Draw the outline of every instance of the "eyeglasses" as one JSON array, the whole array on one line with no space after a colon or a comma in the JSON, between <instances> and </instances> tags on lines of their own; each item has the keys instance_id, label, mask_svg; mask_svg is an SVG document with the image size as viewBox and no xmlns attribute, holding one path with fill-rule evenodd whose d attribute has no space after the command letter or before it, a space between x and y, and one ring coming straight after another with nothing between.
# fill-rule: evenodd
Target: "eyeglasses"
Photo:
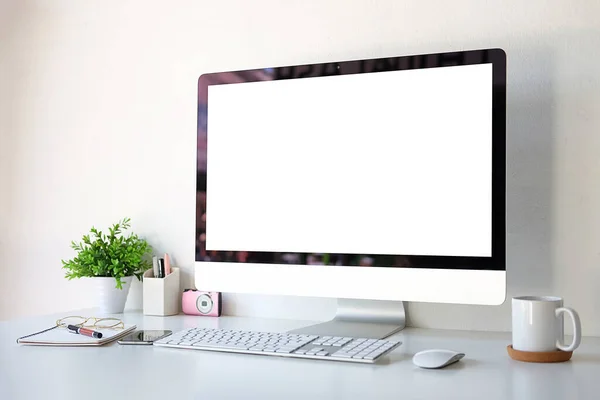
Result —
<instances>
[{"instance_id":1,"label":"eyeglasses","mask_svg":"<svg viewBox=\"0 0 600 400\"><path fill-rule=\"evenodd\" d=\"M58 319L56 322L56 326L65 328L69 325L74 325L74 326L91 328L102 329L124 329L124 323L120 319L114 318L100 318L92 317L72 316L69 316Z\"/></svg>"}]
</instances>

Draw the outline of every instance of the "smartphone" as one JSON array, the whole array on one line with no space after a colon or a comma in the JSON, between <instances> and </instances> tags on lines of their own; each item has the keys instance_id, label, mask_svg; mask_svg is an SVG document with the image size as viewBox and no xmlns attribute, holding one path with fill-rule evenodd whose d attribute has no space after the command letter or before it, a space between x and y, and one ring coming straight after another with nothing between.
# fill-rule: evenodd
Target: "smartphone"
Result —
<instances>
[{"instance_id":1,"label":"smartphone","mask_svg":"<svg viewBox=\"0 0 600 400\"><path fill-rule=\"evenodd\" d=\"M119 344L126 345L151 345L155 341L163 338L172 334L172 331L168 330L137 330L132 333L124 337L118 341Z\"/></svg>"}]
</instances>

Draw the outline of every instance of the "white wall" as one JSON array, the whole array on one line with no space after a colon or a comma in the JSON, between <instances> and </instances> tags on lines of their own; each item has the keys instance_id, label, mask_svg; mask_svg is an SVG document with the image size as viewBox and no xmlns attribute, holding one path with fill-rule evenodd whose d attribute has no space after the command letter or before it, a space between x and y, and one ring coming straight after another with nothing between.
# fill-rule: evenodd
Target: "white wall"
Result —
<instances>
[{"instance_id":1,"label":"white wall","mask_svg":"<svg viewBox=\"0 0 600 400\"><path fill-rule=\"evenodd\" d=\"M87 285L80 281L65 281L59 260L73 256L67 244L95 225L104 227L124 216L132 217L135 229L161 251L169 250L183 269L186 287L192 283L194 249L196 80L202 72L489 47L504 47L508 60L508 295L546 293L564 296L581 314L585 334L600 335L600 319L594 310L600 308L600 51L600 7L596 1L412 1L324 0L280 1L67 1L0 0L0 319L79 308L90 305ZM510 302L498 308L411 303L409 310L413 325L449 328L510 329ZM235 314L325 319L334 311L334 300L231 295L227 297L229 311ZM135 309L141 305L140 286L136 284L127 305Z\"/></svg>"}]
</instances>

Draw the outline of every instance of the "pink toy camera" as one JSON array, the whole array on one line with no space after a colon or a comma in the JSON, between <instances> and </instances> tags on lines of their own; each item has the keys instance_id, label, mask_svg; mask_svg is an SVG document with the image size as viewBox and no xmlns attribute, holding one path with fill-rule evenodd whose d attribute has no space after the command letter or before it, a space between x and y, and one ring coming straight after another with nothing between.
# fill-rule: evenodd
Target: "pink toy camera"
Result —
<instances>
[{"instance_id":1,"label":"pink toy camera","mask_svg":"<svg viewBox=\"0 0 600 400\"><path fill-rule=\"evenodd\" d=\"M221 315L222 307L221 292L205 292L192 289L185 289L182 298L182 309L185 314L194 315L219 317Z\"/></svg>"}]
</instances>

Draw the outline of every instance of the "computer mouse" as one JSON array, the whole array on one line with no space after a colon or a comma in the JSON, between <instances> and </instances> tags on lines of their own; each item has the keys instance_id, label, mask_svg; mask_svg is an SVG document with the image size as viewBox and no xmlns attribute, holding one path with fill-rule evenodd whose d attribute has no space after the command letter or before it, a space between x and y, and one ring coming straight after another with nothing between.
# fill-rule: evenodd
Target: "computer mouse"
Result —
<instances>
[{"instance_id":1,"label":"computer mouse","mask_svg":"<svg viewBox=\"0 0 600 400\"><path fill-rule=\"evenodd\" d=\"M445 367L454 363L463 358L465 354L450 350L436 349L429 350L425 350L417 353L413 356L413 363L419 367L429 369L436 369Z\"/></svg>"}]
</instances>

